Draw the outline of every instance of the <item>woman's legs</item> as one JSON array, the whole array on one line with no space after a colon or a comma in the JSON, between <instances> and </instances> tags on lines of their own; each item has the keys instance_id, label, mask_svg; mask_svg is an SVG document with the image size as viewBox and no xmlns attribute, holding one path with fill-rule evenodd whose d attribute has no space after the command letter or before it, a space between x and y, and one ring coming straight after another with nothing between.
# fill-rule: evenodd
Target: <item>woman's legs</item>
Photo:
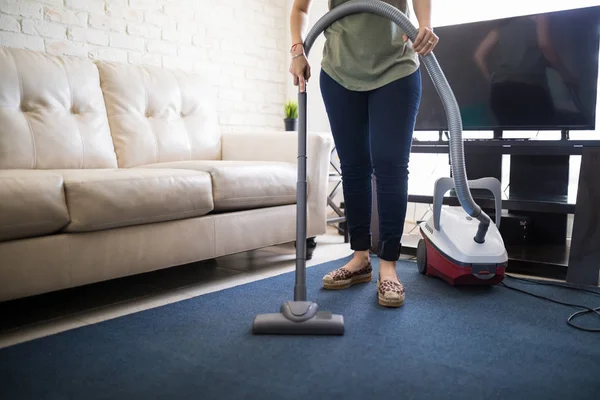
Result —
<instances>
[{"instance_id":1,"label":"woman's legs","mask_svg":"<svg viewBox=\"0 0 600 400\"><path fill-rule=\"evenodd\" d=\"M332 288L348 287L355 277L359 283L370 274L369 251L371 243L371 233L370 229L372 205L371 176L374 171L377 181L380 241L379 245L380 279L398 283L395 267L399 256L407 206L408 168L414 127L421 97L421 76L419 71L371 92L360 92L347 90L322 71L320 78L321 89L335 144L340 159L343 181L343 190L351 248L355 251L353 259L342 268L327 275L324 279L325 286ZM403 297L403 288L386 284L388 289Z\"/></svg>"},{"instance_id":2,"label":"woman's legs","mask_svg":"<svg viewBox=\"0 0 600 400\"><path fill-rule=\"evenodd\" d=\"M379 239L380 278L398 282L395 267L400 254L402 237L406 214L408 197L408 168L414 127L421 98L421 73L417 71L411 75L393 82L370 93L369 100L369 122L371 155L376 181L379 221Z\"/></svg>"},{"instance_id":3,"label":"woman's legs","mask_svg":"<svg viewBox=\"0 0 600 400\"><path fill-rule=\"evenodd\" d=\"M372 197L371 192L371 179L372 171L369 132L369 92L350 91L339 84L323 71L321 71L320 80L321 90L334 141L339 158L342 175L342 185L351 249L355 251L354 258L343 268L353 272L363 269L369 263L369 251L371 244L370 222Z\"/></svg>"}]
</instances>

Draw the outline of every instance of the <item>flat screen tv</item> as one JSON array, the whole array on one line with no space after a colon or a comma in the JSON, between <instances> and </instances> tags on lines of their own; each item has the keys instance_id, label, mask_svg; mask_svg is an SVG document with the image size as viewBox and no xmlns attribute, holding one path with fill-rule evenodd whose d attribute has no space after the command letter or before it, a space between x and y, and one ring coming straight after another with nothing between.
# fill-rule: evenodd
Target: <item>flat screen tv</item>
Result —
<instances>
[{"instance_id":1,"label":"flat screen tv","mask_svg":"<svg viewBox=\"0 0 600 400\"><path fill-rule=\"evenodd\" d=\"M493 131L528 130L595 130L600 34L600 6L454 25L434 28L440 40L435 50L435 55L455 95L461 110L464 130L489 130ZM416 131L440 131L448 129L445 110L423 65L421 69L423 85L421 105L415 127Z\"/></svg>"}]
</instances>

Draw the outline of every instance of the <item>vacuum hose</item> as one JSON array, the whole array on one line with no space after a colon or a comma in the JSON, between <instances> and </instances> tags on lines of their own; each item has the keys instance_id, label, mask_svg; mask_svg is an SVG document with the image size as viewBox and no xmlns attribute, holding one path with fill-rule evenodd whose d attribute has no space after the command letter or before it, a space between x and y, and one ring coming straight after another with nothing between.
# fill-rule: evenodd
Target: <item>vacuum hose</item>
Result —
<instances>
[{"instance_id":1,"label":"vacuum hose","mask_svg":"<svg viewBox=\"0 0 600 400\"><path fill-rule=\"evenodd\" d=\"M478 229L474 239L477 243L483 243L491 220L489 216L485 214L472 198L467 179L465 166L462 133L462 121L459 107L454 95L433 53L421 58L444 106L448 124L450 141L449 150L455 188L460 203L464 210L472 217L480 221ZM397 24L413 42L417 38L418 30L402 12L397 8L380 0L350 0L332 9L317 21L308 34L303 44L307 56L313 44L319 35L336 21L352 14L363 13L372 13L388 19ZM300 108L306 107L306 100L298 102ZM306 115L306 110L300 110L300 115Z\"/></svg>"}]
</instances>

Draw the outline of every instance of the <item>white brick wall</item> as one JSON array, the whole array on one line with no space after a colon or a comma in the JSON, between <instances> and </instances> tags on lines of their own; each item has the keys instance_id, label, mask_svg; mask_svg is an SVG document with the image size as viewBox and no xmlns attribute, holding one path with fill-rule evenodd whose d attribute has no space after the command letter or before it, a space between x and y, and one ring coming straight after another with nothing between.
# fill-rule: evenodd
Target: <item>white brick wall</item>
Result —
<instances>
[{"instance_id":1,"label":"white brick wall","mask_svg":"<svg viewBox=\"0 0 600 400\"><path fill-rule=\"evenodd\" d=\"M289 16L285 0L0 0L0 46L24 48L60 55L71 55L127 63L153 65L211 74L219 92L218 103L222 124L225 131L283 128L283 104L286 99L287 60L287 20Z\"/></svg>"}]
</instances>

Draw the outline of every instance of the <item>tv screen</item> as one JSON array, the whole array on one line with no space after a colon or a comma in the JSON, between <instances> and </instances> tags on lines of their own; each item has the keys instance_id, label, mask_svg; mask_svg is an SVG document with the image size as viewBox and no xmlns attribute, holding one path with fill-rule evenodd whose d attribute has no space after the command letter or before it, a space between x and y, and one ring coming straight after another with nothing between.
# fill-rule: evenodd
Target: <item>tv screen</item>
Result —
<instances>
[{"instance_id":1,"label":"tv screen","mask_svg":"<svg viewBox=\"0 0 600 400\"><path fill-rule=\"evenodd\" d=\"M434 53L455 95L461 111L464 130L594 130L598 81L598 65L600 34L600 7L584 8L434 28L440 39ZM445 111L427 72L422 64L423 95L415 129L421 131L436 131L448 129Z\"/></svg>"}]
</instances>

